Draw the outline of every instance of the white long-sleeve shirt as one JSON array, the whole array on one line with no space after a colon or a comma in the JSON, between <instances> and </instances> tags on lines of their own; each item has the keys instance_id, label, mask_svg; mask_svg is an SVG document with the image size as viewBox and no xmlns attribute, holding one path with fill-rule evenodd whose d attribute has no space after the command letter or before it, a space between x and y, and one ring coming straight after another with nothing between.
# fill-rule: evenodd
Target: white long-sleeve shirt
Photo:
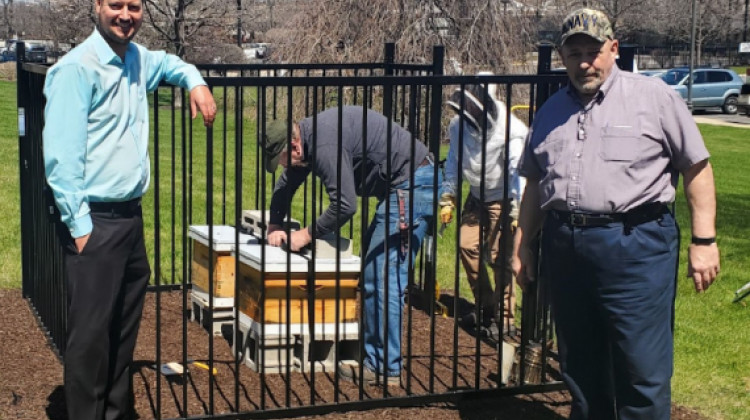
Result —
<instances>
[{"instance_id":1,"label":"white long-sleeve shirt","mask_svg":"<svg viewBox=\"0 0 750 420\"><path fill-rule=\"evenodd\" d=\"M483 149L482 140L483 135L469 124L467 120L463 120L463 143L459 144L460 125L461 121L460 116L455 116L451 121L449 126L450 144L449 152L445 164L445 173L443 185L444 192L456 195L458 180L458 163L459 147L463 147L463 161L462 168L463 178L470 184L470 193L477 199L481 198L482 156ZM484 202L503 200L504 194L503 168L504 166L506 106L501 102L496 100L499 117L492 130L487 133L487 145L485 149L484 192ZM511 125L509 145L509 197L519 203L525 186L525 179L519 176L517 168L528 130L527 126L511 113Z\"/></svg>"}]
</instances>

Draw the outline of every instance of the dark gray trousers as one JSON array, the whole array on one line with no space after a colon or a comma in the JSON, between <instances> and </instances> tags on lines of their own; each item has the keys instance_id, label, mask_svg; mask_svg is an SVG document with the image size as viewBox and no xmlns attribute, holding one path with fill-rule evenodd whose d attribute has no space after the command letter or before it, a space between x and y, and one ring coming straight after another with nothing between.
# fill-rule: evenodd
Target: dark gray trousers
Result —
<instances>
[{"instance_id":1,"label":"dark gray trousers","mask_svg":"<svg viewBox=\"0 0 750 420\"><path fill-rule=\"evenodd\" d=\"M62 239L66 249L67 297L68 304L67 337L64 359L64 385L69 418L77 420L102 420L129 419L134 417L130 368L141 318L146 287L151 274L144 242L142 216L139 206L136 211L92 212L93 230L90 239L79 255L69 234Z\"/></svg>"}]
</instances>

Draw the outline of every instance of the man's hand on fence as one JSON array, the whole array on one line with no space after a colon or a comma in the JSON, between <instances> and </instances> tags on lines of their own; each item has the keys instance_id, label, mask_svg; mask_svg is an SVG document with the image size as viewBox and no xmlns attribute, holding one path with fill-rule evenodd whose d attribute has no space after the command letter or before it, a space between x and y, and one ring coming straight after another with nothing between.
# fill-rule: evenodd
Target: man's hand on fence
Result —
<instances>
[{"instance_id":1,"label":"man's hand on fence","mask_svg":"<svg viewBox=\"0 0 750 420\"><path fill-rule=\"evenodd\" d=\"M452 194L448 193L443 193L440 198L439 204L441 208L440 213L440 219L442 224L449 224L452 220L453 216L452 216L455 205L455 198Z\"/></svg>"},{"instance_id":2,"label":"man's hand on fence","mask_svg":"<svg viewBox=\"0 0 750 420\"><path fill-rule=\"evenodd\" d=\"M204 125L207 127L211 127L214 121L216 115L217 109L213 96L207 86L203 85L200 85L193 88L190 92L190 97L191 117L196 118L198 110L203 115Z\"/></svg>"}]
</instances>

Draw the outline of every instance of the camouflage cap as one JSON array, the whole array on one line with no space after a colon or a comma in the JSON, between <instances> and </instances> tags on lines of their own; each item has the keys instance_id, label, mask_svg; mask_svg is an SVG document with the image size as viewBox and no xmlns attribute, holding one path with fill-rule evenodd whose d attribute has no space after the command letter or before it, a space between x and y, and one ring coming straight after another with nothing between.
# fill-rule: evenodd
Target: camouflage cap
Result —
<instances>
[{"instance_id":1,"label":"camouflage cap","mask_svg":"<svg viewBox=\"0 0 750 420\"><path fill-rule=\"evenodd\" d=\"M565 42L570 36L578 34L585 34L595 39L600 42L604 42L608 39L614 39L614 33L610 22L606 15L602 12L597 10L586 8L582 8L572 12L563 20L561 33L560 46L563 46Z\"/></svg>"}]
</instances>

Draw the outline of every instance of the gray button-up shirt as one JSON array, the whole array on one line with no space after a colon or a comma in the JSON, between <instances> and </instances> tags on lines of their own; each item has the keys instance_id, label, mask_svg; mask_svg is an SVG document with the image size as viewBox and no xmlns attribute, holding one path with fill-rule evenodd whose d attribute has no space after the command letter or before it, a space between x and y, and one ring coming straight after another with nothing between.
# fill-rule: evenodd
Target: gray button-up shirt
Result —
<instances>
[{"instance_id":1,"label":"gray button-up shirt","mask_svg":"<svg viewBox=\"0 0 750 420\"><path fill-rule=\"evenodd\" d=\"M709 154L690 112L682 98L660 79L621 71L615 66L596 97L584 107L572 86L560 90L547 101L538 112L531 128L519 168L521 174L531 182L539 182L541 208L599 213L622 213L646 203L660 202L669 203L674 200L679 173L708 158Z\"/></svg>"}]
</instances>

